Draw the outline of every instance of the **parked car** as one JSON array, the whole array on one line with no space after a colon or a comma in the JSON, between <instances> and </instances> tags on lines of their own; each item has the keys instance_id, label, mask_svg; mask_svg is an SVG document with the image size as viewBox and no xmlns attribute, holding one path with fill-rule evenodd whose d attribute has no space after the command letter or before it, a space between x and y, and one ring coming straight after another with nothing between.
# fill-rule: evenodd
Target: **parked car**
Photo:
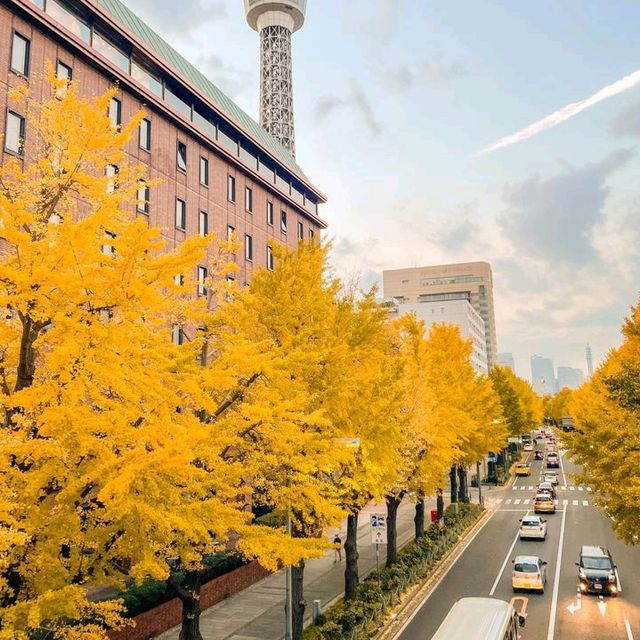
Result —
<instances>
[{"instance_id":1,"label":"parked car","mask_svg":"<svg viewBox=\"0 0 640 640\"><path fill-rule=\"evenodd\" d=\"M546 520L539 516L535 515L528 515L520 519L519 538L522 539L546 539L547 529L547 525Z\"/></svg>"},{"instance_id":2,"label":"parked car","mask_svg":"<svg viewBox=\"0 0 640 640\"><path fill-rule=\"evenodd\" d=\"M534 459L537 460L542 460L544 459L544 455L542 451L538 450L536 450L534 454Z\"/></svg>"},{"instance_id":3,"label":"parked car","mask_svg":"<svg viewBox=\"0 0 640 640\"><path fill-rule=\"evenodd\" d=\"M521 462L515 464L514 470L515 476L530 476L531 471L531 467L527 463Z\"/></svg>"},{"instance_id":4,"label":"parked car","mask_svg":"<svg viewBox=\"0 0 640 640\"><path fill-rule=\"evenodd\" d=\"M518 556L512 561L514 565L512 575L512 586L515 593L518 589L536 590L544 594L546 582L546 569L547 563L537 556L526 556Z\"/></svg>"},{"instance_id":5,"label":"parked car","mask_svg":"<svg viewBox=\"0 0 640 640\"><path fill-rule=\"evenodd\" d=\"M543 479L545 483L546 482L550 483L554 486L557 486L559 482L557 473L554 471L545 471L543 475Z\"/></svg>"},{"instance_id":6,"label":"parked car","mask_svg":"<svg viewBox=\"0 0 640 640\"><path fill-rule=\"evenodd\" d=\"M536 486L537 493L548 493L552 498L556 499L556 488L552 483L547 481L543 481Z\"/></svg>"},{"instance_id":7,"label":"parked car","mask_svg":"<svg viewBox=\"0 0 640 640\"><path fill-rule=\"evenodd\" d=\"M556 509L554 499L549 493L544 492L542 493L537 493L534 498L533 506L534 510L534 513L555 513Z\"/></svg>"},{"instance_id":8,"label":"parked car","mask_svg":"<svg viewBox=\"0 0 640 640\"><path fill-rule=\"evenodd\" d=\"M591 593L608 594L616 597L620 589L616 566L610 553L605 547L583 545L581 549L578 562L578 587L582 593Z\"/></svg>"}]
</instances>

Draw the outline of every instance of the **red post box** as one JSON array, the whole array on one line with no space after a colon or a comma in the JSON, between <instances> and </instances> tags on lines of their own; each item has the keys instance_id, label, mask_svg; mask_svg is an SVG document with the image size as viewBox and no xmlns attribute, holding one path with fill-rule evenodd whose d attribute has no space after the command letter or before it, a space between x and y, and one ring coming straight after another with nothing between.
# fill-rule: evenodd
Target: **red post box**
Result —
<instances>
[{"instance_id":1,"label":"red post box","mask_svg":"<svg viewBox=\"0 0 640 640\"><path fill-rule=\"evenodd\" d=\"M438 519L438 511L436 510L432 510L430 511L431 517L431 522L436 522Z\"/></svg>"}]
</instances>

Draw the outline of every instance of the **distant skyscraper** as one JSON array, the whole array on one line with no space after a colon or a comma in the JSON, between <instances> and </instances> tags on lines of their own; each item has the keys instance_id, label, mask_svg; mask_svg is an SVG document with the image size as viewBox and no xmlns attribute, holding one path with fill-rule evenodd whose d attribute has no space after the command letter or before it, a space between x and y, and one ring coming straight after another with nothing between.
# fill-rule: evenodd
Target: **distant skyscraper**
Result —
<instances>
[{"instance_id":1,"label":"distant skyscraper","mask_svg":"<svg viewBox=\"0 0 640 640\"><path fill-rule=\"evenodd\" d=\"M592 352L591 348L589 344L587 344L586 347L586 354L587 368L588 376L590 377L593 373L593 365Z\"/></svg>"},{"instance_id":2,"label":"distant skyscraper","mask_svg":"<svg viewBox=\"0 0 640 640\"><path fill-rule=\"evenodd\" d=\"M534 390L541 395L549 395L556 393L556 385L554 364L552 359L535 355L531 357L531 379Z\"/></svg>"},{"instance_id":3,"label":"distant skyscraper","mask_svg":"<svg viewBox=\"0 0 640 640\"><path fill-rule=\"evenodd\" d=\"M565 388L574 389L578 388L584 381L583 371L575 368L559 366L557 369L558 379L558 390Z\"/></svg>"},{"instance_id":4,"label":"distant skyscraper","mask_svg":"<svg viewBox=\"0 0 640 640\"><path fill-rule=\"evenodd\" d=\"M492 271L489 263L483 262L468 263L388 270L383 271L383 284L384 296L395 298L402 303L435 302L457 300L467 300L483 319L485 325L487 358L489 371L497 361L497 346L494 308Z\"/></svg>"},{"instance_id":5,"label":"distant skyscraper","mask_svg":"<svg viewBox=\"0 0 640 640\"><path fill-rule=\"evenodd\" d=\"M260 124L288 150L295 156L292 62L292 34L303 26L307 0L244 0L246 18L249 25L260 34L261 44L260 109Z\"/></svg>"},{"instance_id":6,"label":"distant skyscraper","mask_svg":"<svg viewBox=\"0 0 640 640\"><path fill-rule=\"evenodd\" d=\"M508 368L515 372L515 364L514 359L512 353L498 353L498 364Z\"/></svg>"}]
</instances>

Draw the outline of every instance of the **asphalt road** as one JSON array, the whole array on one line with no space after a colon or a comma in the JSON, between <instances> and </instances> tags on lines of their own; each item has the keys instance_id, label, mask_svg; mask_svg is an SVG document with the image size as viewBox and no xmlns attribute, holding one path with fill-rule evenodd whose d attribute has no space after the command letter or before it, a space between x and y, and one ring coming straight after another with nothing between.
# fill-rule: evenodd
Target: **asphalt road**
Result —
<instances>
[{"instance_id":1,"label":"asphalt road","mask_svg":"<svg viewBox=\"0 0 640 640\"><path fill-rule=\"evenodd\" d=\"M530 477L517 478L511 487L484 491L487 507L492 511L491 516L444 578L425 598L406 627L396 636L396 640L430 640L451 607L459 599L466 596L492 596L509 602L514 595L527 598L527 621L522 633L522 640L640 640L640 549L629 547L617 540L611 528L611 521L600 513L592 503L592 494L587 487L576 485L571 476L579 469L562 454L557 495L557 513L544 515L548 523L547 540L518 540L519 519L529 512L535 486L540 478L543 462L531 459L532 473ZM622 592L617 598L588 595L579 596L577 592L577 562L580 548L584 544L607 546L617 565ZM538 555L547 561L547 585L544 593L513 593L511 582L511 560L517 555Z\"/></svg>"}]
</instances>

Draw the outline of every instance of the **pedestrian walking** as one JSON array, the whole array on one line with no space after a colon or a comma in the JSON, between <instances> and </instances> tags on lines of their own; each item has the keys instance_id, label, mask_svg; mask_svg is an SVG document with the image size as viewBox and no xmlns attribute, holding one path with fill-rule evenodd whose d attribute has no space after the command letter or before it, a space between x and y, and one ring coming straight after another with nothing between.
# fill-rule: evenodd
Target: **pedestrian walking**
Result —
<instances>
[{"instance_id":1,"label":"pedestrian walking","mask_svg":"<svg viewBox=\"0 0 640 640\"><path fill-rule=\"evenodd\" d=\"M338 533L336 533L333 539L333 545L337 545L334 549L335 554L334 559L334 563L341 562L342 558L342 544L341 539Z\"/></svg>"}]
</instances>

